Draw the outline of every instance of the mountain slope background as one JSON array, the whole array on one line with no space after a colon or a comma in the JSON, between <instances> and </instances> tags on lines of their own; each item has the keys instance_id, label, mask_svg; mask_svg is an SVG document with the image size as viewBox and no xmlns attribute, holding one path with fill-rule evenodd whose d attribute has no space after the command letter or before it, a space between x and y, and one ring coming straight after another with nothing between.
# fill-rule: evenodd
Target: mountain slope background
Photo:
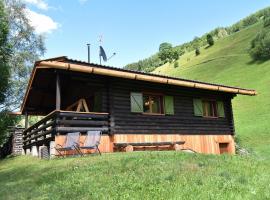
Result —
<instances>
[{"instance_id":1,"label":"mountain slope background","mask_svg":"<svg viewBox=\"0 0 270 200\"><path fill-rule=\"evenodd\" d=\"M253 61L248 52L251 41L263 27L262 21L257 23L231 35L223 38L216 41L214 46L201 48L201 54L197 57L194 51L185 54L177 61L180 65L176 69L174 63L167 63L155 69L152 73L163 74L178 77L203 81L247 88L256 89L259 95L255 96L244 96L240 95L233 99L234 118L237 138L239 139L241 145L261 154L268 156L270 152L270 148L268 146L270 142L270 61L260 62Z\"/></svg>"}]
</instances>

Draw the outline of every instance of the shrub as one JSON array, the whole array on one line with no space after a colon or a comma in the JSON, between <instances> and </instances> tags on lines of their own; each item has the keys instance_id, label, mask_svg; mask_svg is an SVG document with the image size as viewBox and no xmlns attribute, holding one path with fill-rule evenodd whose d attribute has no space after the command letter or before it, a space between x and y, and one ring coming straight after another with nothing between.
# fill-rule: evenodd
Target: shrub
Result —
<instances>
[{"instance_id":1,"label":"shrub","mask_svg":"<svg viewBox=\"0 0 270 200\"><path fill-rule=\"evenodd\" d=\"M250 15L252 16L249 16L244 19L243 20L243 26L246 27L247 27L254 24L258 22L258 18L254 15Z\"/></svg>"},{"instance_id":2,"label":"shrub","mask_svg":"<svg viewBox=\"0 0 270 200\"><path fill-rule=\"evenodd\" d=\"M251 57L255 60L266 60L270 59L270 34L269 29L265 29L263 30L257 34L257 35L251 42L251 46L250 53Z\"/></svg>"},{"instance_id":3,"label":"shrub","mask_svg":"<svg viewBox=\"0 0 270 200\"><path fill-rule=\"evenodd\" d=\"M174 68L178 68L179 67L179 63L176 61L175 60L174 67Z\"/></svg>"},{"instance_id":4,"label":"shrub","mask_svg":"<svg viewBox=\"0 0 270 200\"><path fill-rule=\"evenodd\" d=\"M269 27L270 25L270 17L269 17L265 19L264 22L264 27Z\"/></svg>"},{"instance_id":5,"label":"shrub","mask_svg":"<svg viewBox=\"0 0 270 200\"><path fill-rule=\"evenodd\" d=\"M213 46L214 44L214 40L211 34L208 34L207 37L207 43L210 45L208 46Z\"/></svg>"},{"instance_id":6,"label":"shrub","mask_svg":"<svg viewBox=\"0 0 270 200\"><path fill-rule=\"evenodd\" d=\"M196 56L200 55L200 49L198 48L196 48L195 53Z\"/></svg>"}]
</instances>

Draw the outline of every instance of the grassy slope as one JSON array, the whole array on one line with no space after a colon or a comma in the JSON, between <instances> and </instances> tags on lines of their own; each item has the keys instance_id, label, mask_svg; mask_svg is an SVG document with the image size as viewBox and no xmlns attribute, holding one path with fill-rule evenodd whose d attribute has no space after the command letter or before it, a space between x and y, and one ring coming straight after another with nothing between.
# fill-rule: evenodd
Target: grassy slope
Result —
<instances>
[{"instance_id":1,"label":"grassy slope","mask_svg":"<svg viewBox=\"0 0 270 200\"><path fill-rule=\"evenodd\" d=\"M170 151L171 152L141 152L108 154L101 156L78 158L55 159L50 161L24 156L6 159L0 162L0 199L10 200L11 199L270 199L269 183L270 177L270 162L265 160L251 157L202 155L188 154Z\"/></svg>"},{"instance_id":2,"label":"grassy slope","mask_svg":"<svg viewBox=\"0 0 270 200\"><path fill-rule=\"evenodd\" d=\"M201 49L201 55L196 57L193 52L183 55L179 61L180 67L174 69L173 64L167 64L156 69L154 72L174 76L198 80L248 88L256 89L259 93L257 97L241 96L236 97L233 101L234 114L235 118L236 132L240 139L243 145L253 149L262 155L270 155L270 150L269 146L270 140L270 111L270 61L261 63L253 62L247 52L250 46L250 42L255 36L258 31L262 28L262 24L256 24L249 28L217 41L213 47Z\"/></svg>"}]
</instances>

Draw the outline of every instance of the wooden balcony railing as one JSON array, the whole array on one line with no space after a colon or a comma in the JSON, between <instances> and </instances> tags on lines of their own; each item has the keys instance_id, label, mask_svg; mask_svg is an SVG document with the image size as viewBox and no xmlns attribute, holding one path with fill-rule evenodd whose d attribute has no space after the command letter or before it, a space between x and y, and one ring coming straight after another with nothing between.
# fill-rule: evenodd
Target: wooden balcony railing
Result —
<instances>
[{"instance_id":1,"label":"wooden balcony railing","mask_svg":"<svg viewBox=\"0 0 270 200\"><path fill-rule=\"evenodd\" d=\"M32 126L26 129L23 133L23 143L25 148L31 147L33 145L41 145L53 140L56 134L65 134L69 132L85 132L91 130L101 130L103 134L109 132L109 113L99 113L83 112L65 111L55 110L42 119Z\"/></svg>"}]
</instances>

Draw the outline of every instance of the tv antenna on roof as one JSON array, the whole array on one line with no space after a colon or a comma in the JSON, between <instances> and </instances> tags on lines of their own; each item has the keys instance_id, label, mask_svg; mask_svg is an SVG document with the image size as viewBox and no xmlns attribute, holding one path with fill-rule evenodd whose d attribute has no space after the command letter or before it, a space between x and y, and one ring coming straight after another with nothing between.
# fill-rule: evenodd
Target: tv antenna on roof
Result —
<instances>
[{"instance_id":1,"label":"tv antenna on roof","mask_svg":"<svg viewBox=\"0 0 270 200\"><path fill-rule=\"evenodd\" d=\"M112 58L112 57L116 55L115 51L108 59L107 56L103 47L102 48L103 37L101 34L99 37L99 44L100 42L99 49L99 56L100 66L101 64L101 57L103 61L106 62Z\"/></svg>"}]
</instances>

